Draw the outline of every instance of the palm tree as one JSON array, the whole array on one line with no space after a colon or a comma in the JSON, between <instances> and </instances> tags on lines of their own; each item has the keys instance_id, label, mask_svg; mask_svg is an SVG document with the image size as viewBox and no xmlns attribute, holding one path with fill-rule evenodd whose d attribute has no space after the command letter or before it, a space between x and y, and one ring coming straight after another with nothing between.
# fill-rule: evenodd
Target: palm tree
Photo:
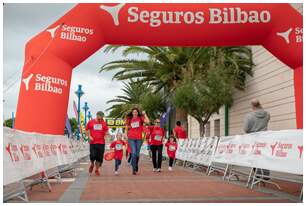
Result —
<instances>
[{"instance_id":1,"label":"palm tree","mask_svg":"<svg viewBox=\"0 0 306 206\"><path fill-rule=\"evenodd\" d=\"M152 85L154 85L154 92L163 91L167 97L168 101L172 99L176 89L180 87L184 82L195 81L199 79L203 80L207 79L208 71L215 68L223 68L225 74L229 76L233 80L235 87L240 90L244 89L247 74L252 76L252 69L253 65L251 48L245 47L147 47L131 46L129 47L124 47L122 53L125 59L110 62L102 66L100 72L105 71L118 70L113 77L113 79L124 80L132 78L139 78L139 81L148 82ZM183 118L182 124L187 128L187 112L177 107L177 117ZM106 47L105 52L114 52L121 46L111 46ZM141 54L145 56L145 59L127 58L128 56L133 54Z\"/></svg>"},{"instance_id":2,"label":"palm tree","mask_svg":"<svg viewBox=\"0 0 306 206\"><path fill-rule=\"evenodd\" d=\"M133 107L137 107L141 109L146 110L147 114L152 118L155 118L163 112L165 111L165 103L162 95L159 93L152 95L152 87L146 82L142 82L138 80L135 81L131 78L128 83L124 82L124 85L122 89L125 95L118 96L114 99L107 101L107 103L115 103L106 110L111 112L109 116L113 117L118 118L124 117L127 111L131 110Z\"/></svg>"}]
</instances>

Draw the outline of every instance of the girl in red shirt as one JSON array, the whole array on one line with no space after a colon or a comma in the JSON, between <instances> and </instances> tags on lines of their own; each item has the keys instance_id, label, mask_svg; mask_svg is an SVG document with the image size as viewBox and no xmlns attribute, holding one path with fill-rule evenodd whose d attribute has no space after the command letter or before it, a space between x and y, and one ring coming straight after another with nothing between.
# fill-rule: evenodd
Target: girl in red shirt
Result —
<instances>
[{"instance_id":1,"label":"girl in red shirt","mask_svg":"<svg viewBox=\"0 0 306 206\"><path fill-rule=\"evenodd\" d=\"M177 149L177 145L176 140L173 134L171 134L165 146L166 146L167 150L167 154L169 158L169 166L168 170L171 171L172 171L173 161L174 163L176 151Z\"/></svg>"},{"instance_id":2,"label":"girl in red shirt","mask_svg":"<svg viewBox=\"0 0 306 206\"><path fill-rule=\"evenodd\" d=\"M165 132L163 128L160 127L160 119L156 119L155 122L155 126L151 126L149 127L151 131L150 140L150 147L152 154L153 171L156 172L161 172L162 157L163 145L163 140L165 136Z\"/></svg>"},{"instance_id":3,"label":"girl in red shirt","mask_svg":"<svg viewBox=\"0 0 306 206\"><path fill-rule=\"evenodd\" d=\"M138 108L133 108L131 112L127 114L125 132L128 138L128 144L130 145L132 154L131 164L133 169L132 170L133 176L134 174L135 176L138 171L138 165L140 153L140 151L142 144L142 140L143 124L145 123L149 123L150 121L145 112L144 110L141 114Z\"/></svg>"},{"instance_id":4,"label":"girl in red shirt","mask_svg":"<svg viewBox=\"0 0 306 206\"><path fill-rule=\"evenodd\" d=\"M110 148L112 148L115 152L115 175L119 175L118 169L119 171L119 165L120 167L123 155L123 146L127 145L126 144L122 139L122 135L121 133L117 133L116 138L116 140L111 143Z\"/></svg>"}]
</instances>

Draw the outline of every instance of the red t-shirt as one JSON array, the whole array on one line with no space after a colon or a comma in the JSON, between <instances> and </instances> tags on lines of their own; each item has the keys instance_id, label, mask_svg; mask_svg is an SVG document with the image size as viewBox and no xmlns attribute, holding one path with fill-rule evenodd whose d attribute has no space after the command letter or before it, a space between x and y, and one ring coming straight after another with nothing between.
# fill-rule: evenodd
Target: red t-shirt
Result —
<instances>
[{"instance_id":1,"label":"red t-shirt","mask_svg":"<svg viewBox=\"0 0 306 206\"><path fill-rule=\"evenodd\" d=\"M175 156L177 148L177 143L175 142L171 143L168 141L165 146L166 146L167 150L167 155L171 158L175 159Z\"/></svg>"},{"instance_id":2,"label":"red t-shirt","mask_svg":"<svg viewBox=\"0 0 306 206\"><path fill-rule=\"evenodd\" d=\"M177 125L174 129L174 133L176 134L174 134L177 138L182 139L188 138L187 137L185 130L182 128L184 127L178 126Z\"/></svg>"},{"instance_id":3,"label":"red t-shirt","mask_svg":"<svg viewBox=\"0 0 306 206\"><path fill-rule=\"evenodd\" d=\"M151 135L151 131L149 126L145 126L144 129L145 136L147 141L149 141L150 135Z\"/></svg>"},{"instance_id":4,"label":"red t-shirt","mask_svg":"<svg viewBox=\"0 0 306 206\"><path fill-rule=\"evenodd\" d=\"M90 130L90 135L93 139L94 140L90 140L90 144L105 144L105 139L104 139L106 132L107 134L108 128L105 121L103 120L102 119L99 123L97 119L93 119L89 121L86 126L86 130Z\"/></svg>"},{"instance_id":5,"label":"red t-shirt","mask_svg":"<svg viewBox=\"0 0 306 206\"><path fill-rule=\"evenodd\" d=\"M163 144L163 140L165 135L165 130L158 126L151 126L149 127L151 131L150 140L150 145L161 145Z\"/></svg>"},{"instance_id":6,"label":"red t-shirt","mask_svg":"<svg viewBox=\"0 0 306 206\"><path fill-rule=\"evenodd\" d=\"M113 142L112 142L110 146L110 148L114 148L115 150L115 159L117 159L122 160L123 154L123 146L127 144L125 142L121 140L119 142L118 140Z\"/></svg>"},{"instance_id":7,"label":"red t-shirt","mask_svg":"<svg viewBox=\"0 0 306 206\"><path fill-rule=\"evenodd\" d=\"M126 125L127 125L129 129L128 134L128 138L131 139L142 139L142 133L143 129L144 117L142 116L140 117L133 117L132 119L128 119Z\"/></svg>"}]
</instances>

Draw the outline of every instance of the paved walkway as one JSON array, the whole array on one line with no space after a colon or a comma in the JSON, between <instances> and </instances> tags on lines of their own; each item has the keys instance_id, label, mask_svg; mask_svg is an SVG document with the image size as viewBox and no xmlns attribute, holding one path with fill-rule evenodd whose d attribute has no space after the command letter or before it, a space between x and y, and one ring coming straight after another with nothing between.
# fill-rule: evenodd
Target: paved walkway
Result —
<instances>
[{"instance_id":1,"label":"paved walkway","mask_svg":"<svg viewBox=\"0 0 306 206\"><path fill-rule=\"evenodd\" d=\"M282 194L268 190L257 191L248 189L240 185L222 181L220 177L216 176L207 176L203 173L197 172L189 169L176 166L172 172L167 171L167 162L163 162L163 171L160 173L153 173L151 163L146 157L141 157L139 174L135 176L131 174L131 170L124 159L121 167L119 176L114 176L114 162L105 162L103 165L102 174L99 178L94 175L89 176L87 170L89 166L87 162L81 162L76 179L69 178L62 184L52 184L53 192L49 193L45 191L39 193L44 193L43 197L34 191L29 194L30 201L35 201L44 202L48 201L55 202L293 202L293 200Z\"/></svg>"}]
</instances>

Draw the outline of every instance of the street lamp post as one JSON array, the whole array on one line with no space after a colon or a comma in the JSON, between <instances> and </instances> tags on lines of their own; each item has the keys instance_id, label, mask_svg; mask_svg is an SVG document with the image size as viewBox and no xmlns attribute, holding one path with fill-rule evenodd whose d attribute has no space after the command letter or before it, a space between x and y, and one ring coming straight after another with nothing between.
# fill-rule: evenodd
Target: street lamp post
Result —
<instances>
[{"instance_id":1,"label":"street lamp post","mask_svg":"<svg viewBox=\"0 0 306 206\"><path fill-rule=\"evenodd\" d=\"M85 104L83 108L85 112L85 127L87 123L87 112L89 109L88 104L86 101Z\"/></svg>"},{"instance_id":2,"label":"street lamp post","mask_svg":"<svg viewBox=\"0 0 306 206\"><path fill-rule=\"evenodd\" d=\"M78 127L77 136L77 140L81 139L80 138L80 100L81 96L85 93L82 91L82 85L78 85L78 90L74 93L77 95L78 99L78 110L77 108L78 112Z\"/></svg>"}]
</instances>

